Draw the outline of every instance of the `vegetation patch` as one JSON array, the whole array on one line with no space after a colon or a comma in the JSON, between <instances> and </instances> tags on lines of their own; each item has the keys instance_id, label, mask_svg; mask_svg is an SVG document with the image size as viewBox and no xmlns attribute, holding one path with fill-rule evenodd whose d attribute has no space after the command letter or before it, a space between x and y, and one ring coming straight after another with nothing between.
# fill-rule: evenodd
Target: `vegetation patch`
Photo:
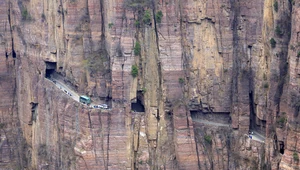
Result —
<instances>
[{"instance_id":1,"label":"vegetation patch","mask_svg":"<svg viewBox=\"0 0 300 170\"><path fill-rule=\"evenodd\" d=\"M144 86L142 89L142 93L144 94L148 91L147 90Z\"/></svg>"},{"instance_id":2,"label":"vegetation patch","mask_svg":"<svg viewBox=\"0 0 300 170\"><path fill-rule=\"evenodd\" d=\"M141 54L141 46L139 42L137 40L134 47L134 55L136 55L136 56Z\"/></svg>"},{"instance_id":3,"label":"vegetation patch","mask_svg":"<svg viewBox=\"0 0 300 170\"><path fill-rule=\"evenodd\" d=\"M139 20L135 20L135 25L136 27L140 27L140 23Z\"/></svg>"},{"instance_id":4,"label":"vegetation patch","mask_svg":"<svg viewBox=\"0 0 300 170\"><path fill-rule=\"evenodd\" d=\"M31 21L32 19L31 15L30 14L27 9L28 8L23 7L21 11L22 19L24 21Z\"/></svg>"},{"instance_id":5,"label":"vegetation patch","mask_svg":"<svg viewBox=\"0 0 300 170\"><path fill-rule=\"evenodd\" d=\"M275 11L278 12L278 2L276 0L273 5Z\"/></svg>"},{"instance_id":6,"label":"vegetation patch","mask_svg":"<svg viewBox=\"0 0 300 170\"><path fill-rule=\"evenodd\" d=\"M131 71L131 75L134 77L137 77L138 73L138 69L137 65L132 65Z\"/></svg>"},{"instance_id":7,"label":"vegetation patch","mask_svg":"<svg viewBox=\"0 0 300 170\"><path fill-rule=\"evenodd\" d=\"M297 152L295 152L294 151L293 156L294 161L298 161L297 162L299 161L299 157Z\"/></svg>"},{"instance_id":8,"label":"vegetation patch","mask_svg":"<svg viewBox=\"0 0 300 170\"><path fill-rule=\"evenodd\" d=\"M210 135L205 135L204 138L205 142L211 145L212 143L212 139Z\"/></svg>"},{"instance_id":9,"label":"vegetation patch","mask_svg":"<svg viewBox=\"0 0 300 170\"><path fill-rule=\"evenodd\" d=\"M150 24L151 22L151 14L149 10L146 10L144 13L143 19L143 23L146 24Z\"/></svg>"},{"instance_id":10,"label":"vegetation patch","mask_svg":"<svg viewBox=\"0 0 300 170\"><path fill-rule=\"evenodd\" d=\"M110 30L114 25L113 23L109 23L108 26Z\"/></svg>"},{"instance_id":11,"label":"vegetation patch","mask_svg":"<svg viewBox=\"0 0 300 170\"><path fill-rule=\"evenodd\" d=\"M300 51L298 51L297 56L299 59L300 57Z\"/></svg>"},{"instance_id":12,"label":"vegetation patch","mask_svg":"<svg viewBox=\"0 0 300 170\"><path fill-rule=\"evenodd\" d=\"M277 123L278 127L282 128L285 124L287 120L288 119L284 116L280 117L277 121Z\"/></svg>"},{"instance_id":13,"label":"vegetation patch","mask_svg":"<svg viewBox=\"0 0 300 170\"><path fill-rule=\"evenodd\" d=\"M178 80L178 81L180 84L184 84L185 82L184 78L180 77Z\"/></svg>"},{"instance_id":14,"label":"vegetation patch","mask_svg":"<svg viewBox=\"0 0 300 170\"><path fill-rule=\"evenodd\" d=\"M270 41L271 47L274 48L276 47L276 42L274 38L271 38Z\"/></svg>"},{"instance_id":15,"label":"vegetation patch","mask_svg":"<svg viewBox=\"0 0 300 170\"><path fill-rule=\"evenodd\" d=\"M162 11L158 11L156 14L156 21L157 23L161 23L163 15Z\"/></svg>"},{"instance_id":16,"label":"vegetation patch","mask_svg":"<svg viewBox=\"0 0 300 170\"><path fill-rule=\"evenodd\" d=\"M123 3L123 4L125 8L133 11L137 11L141 10L145 8L149 8L153 7L151 6L152 2L151 4L152 1L146 0L124 0Z\"/></svg>"}]
</instances>

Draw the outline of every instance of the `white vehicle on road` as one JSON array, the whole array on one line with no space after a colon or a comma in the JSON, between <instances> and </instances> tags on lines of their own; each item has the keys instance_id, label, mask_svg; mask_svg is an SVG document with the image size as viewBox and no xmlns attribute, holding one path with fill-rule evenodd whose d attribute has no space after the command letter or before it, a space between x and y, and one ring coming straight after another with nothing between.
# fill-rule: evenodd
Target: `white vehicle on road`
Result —
<instances>
[{"instance_id":1,"label":"white vehicle on road","mask_svg":"<svg viewBox=\"0 0 300 170\"><path fill-rule=\"evenodd\" d=\"M97 106L99 107L97 108L108 109L108 105L106 104L101 104Z\"/></svg>"}]
</instances>

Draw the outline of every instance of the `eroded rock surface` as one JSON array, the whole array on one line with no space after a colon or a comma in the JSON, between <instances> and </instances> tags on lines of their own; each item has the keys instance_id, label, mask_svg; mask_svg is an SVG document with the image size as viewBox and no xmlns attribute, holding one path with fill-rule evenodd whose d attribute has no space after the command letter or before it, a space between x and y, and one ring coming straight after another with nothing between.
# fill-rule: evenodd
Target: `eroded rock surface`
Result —
<instances>
[{"instance_id":1,"label":"eroded rock surface","mask_svg":"<svg viewBox=\"0 0 300 170\"><path fill-rule=\"evenodd\" d=\"M45 0L0 0L0 89L2 95L0 113L0 169L184 169L188 170L201 169L299 169L299 143L300 73L298 64L300 55L299 20L299 0L252 0L219 0L215 1L195 0L178 1L174 0L99 0L63 0L59 1ZM59 75L60 80L80 95L89 95L95 103L107 103L111 109L93 109L75 101L56 86L49 78L55 74ZM254 131L264 137L264 141L251 140L248 135L248 131ZM137 111L130 103L137 103L142 110ZM135 76L132 72L133 66L139 70Z\"/></svg>"}]
</instances>

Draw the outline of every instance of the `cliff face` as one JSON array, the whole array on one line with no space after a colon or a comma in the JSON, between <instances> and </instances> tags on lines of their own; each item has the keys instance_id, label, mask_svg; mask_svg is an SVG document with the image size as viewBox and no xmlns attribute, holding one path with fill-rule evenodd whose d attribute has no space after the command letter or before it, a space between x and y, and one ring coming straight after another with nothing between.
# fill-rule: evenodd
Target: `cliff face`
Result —
<instances>
[{"instance_id":1,"label":"cliff face","mask_svg":"<svg viewBox=\"0 0 300 170\"><path fill-rule=\"evenodd\" d=\"M299 169L299 141L300 75L298 63L300 55L299 33L300 23L300 0L252 0L217 0L213 1L195 0L180 1L176 0L111 0L107 1L83 0L38 1L0 0L0 53L2 57L0 61L1 114L0 123L0 168L15 169L191 169ZM104 110L90 108L75 101L56 86L49 78L54 76L78 93L90 96L95 103L108 103L112 109ZM249 130L259 134L260 138L251 140L248 136ZM138 74L134 75L134 68L138 69ZM137 104L141 110L135 109Z\"/></svg>"}]
</instances>

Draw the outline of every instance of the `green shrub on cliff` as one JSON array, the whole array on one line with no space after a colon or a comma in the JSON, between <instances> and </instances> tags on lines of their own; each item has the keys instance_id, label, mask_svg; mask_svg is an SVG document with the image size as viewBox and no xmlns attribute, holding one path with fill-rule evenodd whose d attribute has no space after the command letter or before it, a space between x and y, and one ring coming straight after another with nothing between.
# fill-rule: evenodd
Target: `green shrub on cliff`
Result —
<instances>
[{"instance_id":1,"label":"green shrub on cliff","mask_svg":"<svg viewBox=\"0 0 300 170\"><path fill-rule=\"evenodd\" d=\"M278 12L278 2L276 0L273 5L275 11Z\"/></svg>"},{"instance_id":2,"label":"green shrub on cliff","mask_svg":"<svg viewBox=\"0 0 300 170\"><path fill-rule=\"evenodd\" d=\"M108 25L110 30L114 25L113 23L109 23Z\"/></svg>"},{"instance_id":3,"label":"green shrub on cliff","mask_svg":"<svg viewBox=\"0 0 300 170\"><path fill-rule=\"evenodd\" d=\"M285 117L280 117L278 121L277 119L277 123L280 128L282 128L285 124L287 120L287 118Z\"/></svg>"},{"instance_id":4,"label":"green shrub on cliff","mask_svg":"<svg viewBox=\"0 0 300 170\"><path fill-rule=\"evenodd\" d=\"M131 75L134 77L137 77L138 73L138 69L137 65L132 65L131 71Z\"/></svg>"},{"instance_id":5,"label":"green shrub on cliff","mask_svg":"<svg viewBox=\"0 0 300 170\"><path fill-rule=\"evenodd\" d=\"M162 11L158 11L156 14L156 21L157 23L161 23L162 18L163 16Z\"/></svg>"},{"instance_id":6,"label":"green shrub on cliff","mask_svg":"<svg viewBox=\"0 0 300 170\"><path fill-rule=\"evenodd\" d=\"M293 156L294 161L299 161L299 157L297 152L295 152L294 151Z\"/></svg>"},{"instance_id":7,"label":"green shrub on cliff","mask_svg":"<svg viewBox=\"0 0 300 170\"><path fill-rule=\"evenodd\" d=\"M274 48L276 47L276 42L274 38L271 38L270 41L271 47Z\"/></svg>"},{"instance_id":8,"label":"green shrub on cliff","mask_svg":"<svg viewBox=\"0 0 300 170\"><path fill-rule=\"evenodd\" d=\"M141 47L139 42L137 40L134 47L134 54L135 56L140 55L141 51Z\"/></svg>"},{"instance_id":9,"label":"green shrub on cliff","mask_svg":"<svg viewBox=\"0 0 300 170\"><path fill-rule=\"evenodd\" d=\"M184 84L185 81L183 77L182 79L181 76L178 80L180 84Z\"/></svg>"},{"instance_id":10,"label":"green shrub on cliff","mask_svg":"<svg viewBox=\"0 0 300 170\"><path fill-rule=\"evenodd\" d=\"M124 0L123 2L123 6L127 9L134 11L140 11L146 8L152 8L152 1L148 0Z\"/></svg>"},{"instance_id":11,"label":"green shrub on cliff","mask_svg":"<svg viewBox=\"0 0 300 170\"><path fill-rule=\"evenodd\" d=\"M25 7L21 10L22 20L25 21L30 21L32 19L29 13Z\"/></svg>"},{"instance_id":12,"label":"green shrub on cliff","mask_svg":"<svg viewBox=\"0 0 300 170\"><path fill-rule=\"evenodd\" d=\"M144 13L143 20L144 24L150 24L151 22L151 14L149 10L146 10Z\"/></svg>"},{"instance_id":13,"label":"green shrub on cliff","mask_svg":"<svg viewBox=\"0 0 300 170\"><path fill-rule=\"evenodd\" d=\"M205 142L206 142L211 145L212 143L212 139L210 135L205 135L204 138Z\"/></svg>"},{"instance_id":14,"label":"green shrub on cliff","mask_svg":"<svg viewBox=\"0 0 300 170\"><path fill-rule=\"evenodd\" d=\"M300 58L300 51L298 51L297 57Z\"/></svg>"}]
</instances>

